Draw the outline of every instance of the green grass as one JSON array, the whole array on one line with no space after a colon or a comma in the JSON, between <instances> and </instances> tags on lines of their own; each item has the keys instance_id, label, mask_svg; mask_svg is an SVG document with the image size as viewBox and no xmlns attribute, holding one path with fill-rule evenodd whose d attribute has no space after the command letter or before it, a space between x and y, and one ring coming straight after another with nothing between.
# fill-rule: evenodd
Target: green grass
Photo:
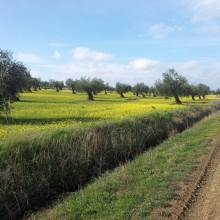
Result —
<instances>
[{"instance_id":1,"label":"green grass","mask_svg":"<svg viewBox=\"0 0 220 220\"><path fill-rule=\"evenodd\" d=\"M95 180L85 188L72 194L67 198L59 202L53 207L49 209L32 216L32 219L69 219L74 220L109 219L149 219L150 214L153 209L169 207L169 201L177 197L176 193L178 189L178 184L181 182L187 183L191 174L198 165L198 159L208 151L208 146L210 142L220 131L220 113L218 112L200 122L188 130L171 138L162 144L140 156L130 163L123 165ZM171 215L163 211L161 214L168 216Z\"/></svg>"}]
</instances>

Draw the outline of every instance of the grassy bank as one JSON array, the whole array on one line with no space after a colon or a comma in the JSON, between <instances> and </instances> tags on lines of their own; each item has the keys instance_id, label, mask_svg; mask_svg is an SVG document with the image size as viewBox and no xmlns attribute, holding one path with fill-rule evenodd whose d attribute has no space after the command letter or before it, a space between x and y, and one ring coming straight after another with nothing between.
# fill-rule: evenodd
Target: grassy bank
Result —
<instances>
[{"instance_id":1,"label":"grassy bank","mask_svg":"<svg viewBox=\"0 0 220 220\"><path fill-rule=\"evenodd\" d=\"M85 128L63 129L48 132L40 135L27 137L10 141L3 143L0 149L0 171L0 217L9 218L21 216L26 211L43 203L62 192L66 192L74 190L87 182L92 178L134 157L150 147L155 146L171 134L184 130L211 112L211 108L194 108L168 112L150 114L146 116L135 117L128 119L113 122L101 123Z\"/></svg>"},{"instance_id":2,"label":"grassy bank","mask_svg":"<svg viewBox=\"0 0 220 220\"><path fill-rule=\"evenodd\" d=\"M109 219L133 219L137 220L148 219L153 209L163 209L170 206L169 201L177 197L176 193L181 182L185 184L189 181L189 177L198 164L198 159L207 152L209 143L220 131L220 113L210 116L193 127L171 138L162 144L140 156L131 162L114 170L97 179L85 188L79 191L74 193L63 201L59 203L52 208L31 217L32 220L45 219L69 219L74 220ZM172 214L164 211L159 213L166 218Z\"/></svg>"}]
</instances>

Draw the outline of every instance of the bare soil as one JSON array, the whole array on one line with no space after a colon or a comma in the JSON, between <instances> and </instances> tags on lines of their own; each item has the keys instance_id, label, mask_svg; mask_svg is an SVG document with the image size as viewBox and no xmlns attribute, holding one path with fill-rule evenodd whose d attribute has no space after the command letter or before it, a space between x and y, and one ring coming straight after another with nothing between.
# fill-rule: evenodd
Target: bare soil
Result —
<instances>
[{"instance_id":1,"label":"bare soil","mask_svg":"<svg viewBox=\"0 0 220 220\"><path fill-rule=\"evenodd\" d=\"M202 178L202 180L198 186L197 185L198 190L196 190L192 196L193 199L188 203L188 209L184 209L186 210L182 213L182 219L180 215L180 219L189 220L219 220L220 218L220 139L218 136L213 143L213 153L211 157L207 167Z\"/></svg>"},{"instance_id":2,"label":"bare soil","mask_svg":"<svg viewBox=\"0 0 220 220\"><path fill-rule=\"evenodd\" d=\"M179 184L178 199L173 201L171 201L170 208L166 208L162 209L154 210L150 218L154 220L165 220L169 219L182 220L220 220L220 134L215 137L215 138L210 144L208 149L208 154L201 158L200 159L200 164L192 175L188 184L182 183Z\"/></svg>"},{"instance_id":3,"label":"bare soil","mask_svg":"<svg viewBox=\"0 0 220 220\"><path fill-rule=\"evenodd\" d=\"M186 220L215 220L220 219L220 135L218 135L212 142L209 147L209 154L203 158L201 158L200 165L197 170L192 177L191 185L185 186L184 190L182 186L182 198L178 201L177 201L174 213L176 212L178 214L173 215L173 219Z\"/></svg>"}]
</instances>

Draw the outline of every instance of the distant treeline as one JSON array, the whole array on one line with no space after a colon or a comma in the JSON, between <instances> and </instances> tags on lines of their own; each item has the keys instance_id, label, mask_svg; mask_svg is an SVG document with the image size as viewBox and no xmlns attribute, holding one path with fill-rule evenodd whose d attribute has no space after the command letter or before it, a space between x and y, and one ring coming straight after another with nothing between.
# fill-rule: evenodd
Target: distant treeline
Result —
<instances>
[{"instance_id":1,"label":"distant treeline","mask_svg":"<svg viewBox=\"0 0 220 220\"><path fill-rule=\"evenodd\" d=\"M14 60L11 51L4 51L0 49L0 111L7 111L10 101L19 101L19 93L26 91L34 91L42 89L53 89L58 92L64 88L71 89L72 93L81 92L86 92L90 101L94 100L94 95L104 91L107 95L108 92L116 91L123 99L125 93L131 91L135 95L144 97L149 94L154 96L161 95L167 98L170 97L174 97L177 104L182 104L179 97L184 96L191 96L193 101L197 95L200 99L204 99L207 94L211 93L216 94L220 94L220 89L211 91L209 86L201 83L195 84L190 84L186 78L178 74L174 69L170 69L162 75L162 79L157 80L154 85L150 87L143 82L137 83L136 85L132 86L126 83L118 82L116 83L115 87L110 86L108 82L104 82L102 79L98 78L81 77L80 79L75 79L69 78L64 81L59 81L52 79L48 81L44 81L39 78L32 77L30 73L30 69L26 67L23 63Z\"/></svg>"}]
</instances>

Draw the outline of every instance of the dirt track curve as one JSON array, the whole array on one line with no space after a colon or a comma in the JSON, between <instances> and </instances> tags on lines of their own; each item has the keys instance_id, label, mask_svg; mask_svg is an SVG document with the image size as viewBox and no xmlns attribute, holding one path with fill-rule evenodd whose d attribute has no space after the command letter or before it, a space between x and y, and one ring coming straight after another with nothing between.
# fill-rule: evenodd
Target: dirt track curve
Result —
<instances>
[{"instance_id":1,"label":"dirt track curve","mask_svg":"<svg viewBox=\"0 0 220 220\"><path fill-rule=\"evenodd\" d=\"M220 137L216 137L213 143L213 150L211 153L209 158L204 165L203 173L201 176L195 189L186 205L186 207L182 213L182 215L176 219L191 220L220 220Z\"/></svg>"}]
</instances>

